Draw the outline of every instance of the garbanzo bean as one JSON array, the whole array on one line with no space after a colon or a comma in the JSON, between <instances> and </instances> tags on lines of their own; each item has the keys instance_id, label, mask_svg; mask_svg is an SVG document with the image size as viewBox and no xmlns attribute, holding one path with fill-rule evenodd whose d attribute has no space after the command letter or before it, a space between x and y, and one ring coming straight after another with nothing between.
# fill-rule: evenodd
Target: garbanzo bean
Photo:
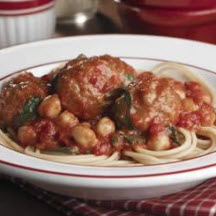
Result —
<instances>
[{"instance_id":1,"label":"garbanzo bean","mask_svg":"<svg viewBox=\"0 0 216 216\"><path fill-rule=\"evenodd\" d=\"M113 121L107 117L102 117L104 118L101 118L97 124L96 129L98 134L102 136L106 136L114 132L115 132L115 125Z\"/></svg>"},{"instance_id":2,"label":"garbanzo bean","mask_svg":"<svg viewBox=\"0 0 216 216\"><path fill-rule=\"evenodd\" d=\"M157 151L165 150L170 149L170 144L169 137L165 134L161 134L159 135L155 135L151 137L150 138L147 143L147 145L149 148L149 149Z\"/></svg>"},{"instance_id":3,"label":"garbanzo bean","mask_svg":"<svg viewBox=\"0 0 216 216\"><path fill-rule=\"evenodd\" d=\"M18 139L20 142L22 144L26 146L29 145L36 143L36 135L37 137L36 133L31 126L23 126L18 129L18 133L17 135Z\"/></svg>"},{"instance_id":4,"label":"garbanzo bean","mask_svg":"<svg viewBox=\"0 0 216 216\"><path fill-rule=\"evenodd\" d=\"M57 119L57 123L61 126L64 127L73 127L79 123L79 120L71 113L67 111L65 111L59 115Z\"/></svg>"},{"instance_id":5,"label":"garbanzo bean","mask_svg":"<svg viewBox=\"0 0 216 216\"><path fill-rule=\"evenodd\" d=\"M39 106L38 113L39 111L40 116L44 117L53 118L57 117L60 114L61 110L61 103L57 95L53 95L49 96L44 99Z\"/></svg>"},{"instance_id":6,"label":"garbanzo bean","mask_svg":"<svg viewBox=\"0 0 216 216\"><path fill-rule=\"evenodd\" d=\"M87 127L80 125L76 126L75 126L72 131L72 136L77 143L83 148L86 149L90 149L96 145L98 141L94 132L94 131Z\"/></svg>"}]
</instances>

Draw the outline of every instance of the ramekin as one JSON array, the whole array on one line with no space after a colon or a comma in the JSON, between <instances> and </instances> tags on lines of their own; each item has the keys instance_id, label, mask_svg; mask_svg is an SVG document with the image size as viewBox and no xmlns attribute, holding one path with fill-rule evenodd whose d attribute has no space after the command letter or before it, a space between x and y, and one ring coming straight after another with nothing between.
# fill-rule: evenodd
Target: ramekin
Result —
<instances>
[{"instance_id":1,"label":"ramekin","mask_svg":"<svg viewBox=\"0 0 216 216\"><path fill-rule=\"evenodd\" d=\"M55 10L54 6L55 0L18 0L14 1L8 0L0 0L0 48L6 47L14 45L33 41L50 38L54 34L55 26Z\"/></svg>"}]
</instances>

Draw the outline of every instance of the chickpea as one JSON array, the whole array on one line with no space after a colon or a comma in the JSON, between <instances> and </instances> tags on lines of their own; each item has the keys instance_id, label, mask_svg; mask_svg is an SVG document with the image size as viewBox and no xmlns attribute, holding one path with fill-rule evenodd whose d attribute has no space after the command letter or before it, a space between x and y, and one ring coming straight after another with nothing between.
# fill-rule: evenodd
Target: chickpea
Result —
<instances>
[{"instance_id":1,"label":"chickpea","mask_svg":"<svg viewBox=\"0 0 216 216\"><path fill-rule=\"evenodd\" d=\"M23 126L18 129L18 134L17 136L20 143L26 146L28 145L32 145L32 144L36 143L37 134L36 133L31 126Z\"/></svg>"},{"instance_id":2,"label":"chickpea","mask_svg":"<svg viewBox=\"0 0 216 216\"><path fill-rule=\"evenodd\" d=\"M94 132L94 131L87 127L80 125L76 126L75 126L72 131L72 136L77 143L82 147L85 149L90 149L96 145L98 141Z\"/></svg>"},{"instance_id":3,"label":"chickpea","mask_svg":"<svg viewBox=\"0 0 216 216\"><path fill-rule=\"evenodd\" d=\"M102 117L104 118L101 118L97 124L96 129L97 133L102 136L106 136L114 132L115 132L115 125L113 121L107 117Z\"/></svg>"},{"instance_id":4,"label":"chickpea","mask_svg":"<svg viewBox=\"0 0 216 216\"><path fill-rule=\"evenodd\" d=\"M41 116L50 118L54 118L58 116L61 111L61 103L57 95L53 95L46 97L41 103L39 106L39 107L38 111Z\"/></svg>"},{"instance_id":5,"label":"chickpea","mask_svg":"<svg viewBox=\"0 0 216 216\"><path fill-rule=\"evenodd\" d=\"M158 151L165 150L169 149L170 148L170 144L169 137L165 134L161 134L159 135L155 135L151 137L150 138L148 142L147 141L147 146L152 150Z\"/></svg>"},{"instance_id":6,"label":"chickpea","mask_svg":"<svg viewBox=\"0 0 216 216\"><path fill-rule=\"evenodd\" d=\"M59 115L57 121L60 126L65 127L73 127L79 123L79 122L78 118L71 113L67 111L65 111Z\"/></svg>"},{"instance_id":7,"label":"chickpea","mask_svg":"<svg viewBox=\"0 0 216 216\"><path fill-rule=\"evenodd\" d=\"M189 112L195 111L199 108L198 107L194 102L192 98L185 98L182 102L183 107L184 111Z\"/></svg>"}]
</instances>

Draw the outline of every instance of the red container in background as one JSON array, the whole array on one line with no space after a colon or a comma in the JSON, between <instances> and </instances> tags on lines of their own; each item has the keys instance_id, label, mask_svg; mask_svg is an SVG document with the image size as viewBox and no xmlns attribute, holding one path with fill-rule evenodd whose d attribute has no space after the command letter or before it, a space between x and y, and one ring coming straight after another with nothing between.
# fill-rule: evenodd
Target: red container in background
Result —
<instances>
[{"instance_id":1,"label":"red container in background","mask_svg":"<svg viewBox=\"0 0 216 216\"><path fill-rule=\"evenodd\" d=\"M123 2L136 6L154 7L163 8L183 9L200 9L211 8L215 6L216 6L216 1L214 0L122 0Z\"/></svg>"},{"instance_id":2,"label":"red container in background","mask_svg":"<svg viewBox=\"0 0 216 216\"><path fill-rule=\"evenodd\" d=\"M119 14L121 18L122 23L126 32L131 33L145 34L160 35L184 38L201 41L212 43L216 43L216 5L213 7L202 9L192 9L176 9L155 7L135 6L126 3L121 0L115 0ZM146 0L139 0L144 2ZM152 2L155 0L151 0Z\"/></svg>"}]
</instances>

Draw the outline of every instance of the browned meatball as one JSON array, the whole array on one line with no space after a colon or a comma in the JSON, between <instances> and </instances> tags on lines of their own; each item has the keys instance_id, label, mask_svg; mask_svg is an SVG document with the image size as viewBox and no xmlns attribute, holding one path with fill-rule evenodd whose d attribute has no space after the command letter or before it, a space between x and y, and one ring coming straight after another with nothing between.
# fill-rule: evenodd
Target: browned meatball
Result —
<instances>
[{"instance_id":1,"label":"browned meatball","mask_svg":"<svg viewBox=\"0 0 216 216\"><path fill-rule=\"evenodd\" d=\"M134 79L135 71L132 67L128 65L124 62L117 58L112 57L108 55L90 58L82 57L71 61L66 65L64 69L58 76L57 93L58 93L64 109L66 109L80 118L86 120L95 118L101 113L103 108L106 104L106 95L115 89L127 85Z\"/></svg>"},{"instance_id":2,"label":"browned meatball","mask_svg":"<svg viewBox=\"0 0 216 216\"><path fill-rule=\"evenodd\" d=\"M34 77L31 73L26 73L21 74L17 77L8 83L3 86L0 96L0 121L1 125L12 127L14 126L14 118L18 116L23 110L24 105L28 99L30 99L33 97L40 97L42 98L46 96L47 92L47 87L45 83L38 78Z\"/></svg>"},{"instance_id":3,"label":"browned meatball","mask_svg":"<svg viewBox=\"0 0 216 216\"><path fill-rule=\"evenodd\" d=\"M131 115L132 121L135 127L141 130L145 130L148 129L149 125L153 119L157 117L164 125L173 124L177 123L182 107L181 100L179 93L180 90L185 92L182 84L170 78L159 78L152 74L147 72L141 74L138 78L138 84L136 88L131 92L133 100L132 101Z\"/></svg>"}]
</instances>

